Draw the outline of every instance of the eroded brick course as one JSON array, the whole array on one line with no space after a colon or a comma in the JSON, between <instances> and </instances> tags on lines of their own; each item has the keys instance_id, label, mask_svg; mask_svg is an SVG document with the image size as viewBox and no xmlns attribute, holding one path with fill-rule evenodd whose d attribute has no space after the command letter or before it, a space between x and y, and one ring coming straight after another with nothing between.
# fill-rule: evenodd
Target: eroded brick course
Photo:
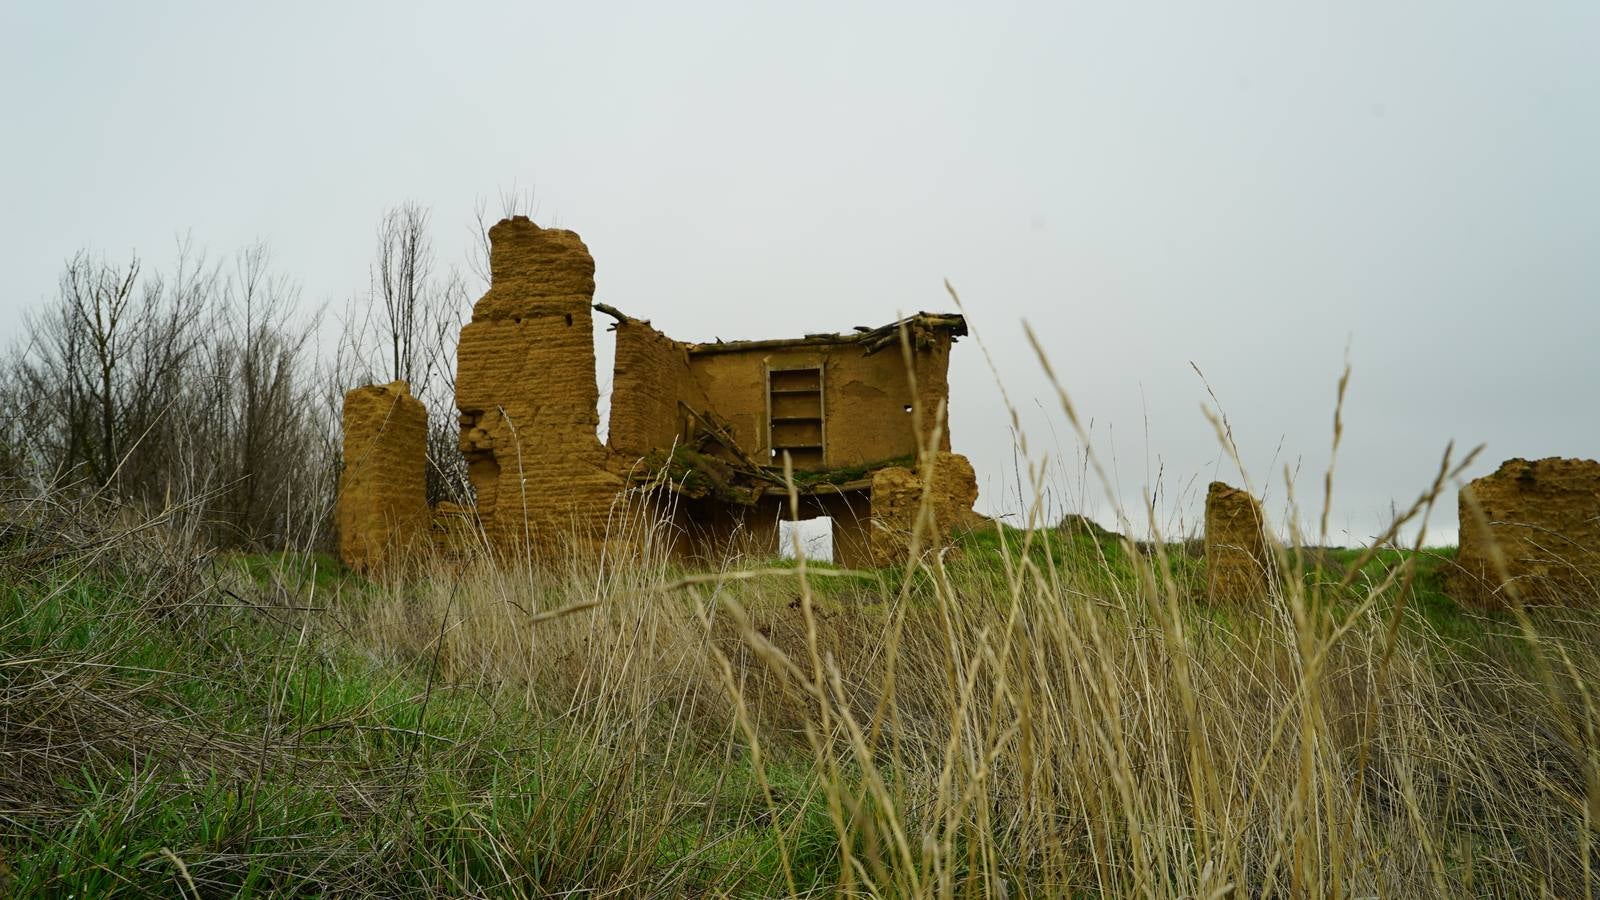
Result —
<instances>
[{"instance_id":1,"label":"eroded brick course","mask_svg":"<svg viewBox=\"0 0 1600 900\"><path fill-rule=\"evenodd\" d=\"M591 311L594 264L585 245L573 231L540 228L523 216L502 221L490 230L492 286L474 307L472 321L463 328L458 348L457 405L461 415L461 440L485 533L496 548L507 552L527 546L549 548L571 537L596 537L604 530L609 505L621 487L621 480L608 466L608 456L597 436L598 415Z\"/></svg>"},{"instance_id":2,"label":"eroded brick course","mask_svg":"<svg viewBox=\"0 0 1600 900\"><path fill-rule=\"evenodd\" d=\"M1549 458L1533 461L1518 458L1505 461L1496 472L1467 484L1459 499L1459 551L1451 588L1455 598L1485 608L1503 607L1511 601L1513 592L1525 602L1588 606L1600 605L1600 462L1582 459ZM1504 562L1504 576L1493 560L1491 546L1497 546Z\"/></svg>"},{"instance_id":3,"label":"eroded brick course","mask_svg":"<svg viewBox=\"0 0 1600 900\"><path fill-rule=\"evenodd\" d=\"M887 467L876 471L872 477L870 547L872 563L879 566L899 565L907 559L924 497L924 484L920 472L902 467ZM949 544L958 529L972 524L975 518L973 508L978 492L976 476L969 460L962 455L941 451L936 454L931 464L930 484L926 492L932 527L920 534L920 548L936 550Z\"/></svg>"},{"instance_id":4,"label":"eroded brick course","mask_svg":"<svg viewBox=\"0 0 1600 900\"><path fill-rule=\"evenodd\" d=\"M1205 552L1209 599L1218 603L1240 603L1265 599L1270 588L1273 558L1266 536L1264 516L1259 501L1246 491L1218 482L1212 482L1208 488L1205 510Z\"/></svg>"},{"instance_id":5,"label":"eroded brick course","mask_svg":"<svg viewBox=\"0 0 1600 900\"><path fill-rule=\"evenodd\" d=\"M427 413L422 403L411 396L407 383L399 381L390 384L359 387L346 393L343 408L343 468L335 512L341 560L359 571L372 572L417 551L428 527L430 514L426 499L426 457Z\"/></svg>"}]
</instances>

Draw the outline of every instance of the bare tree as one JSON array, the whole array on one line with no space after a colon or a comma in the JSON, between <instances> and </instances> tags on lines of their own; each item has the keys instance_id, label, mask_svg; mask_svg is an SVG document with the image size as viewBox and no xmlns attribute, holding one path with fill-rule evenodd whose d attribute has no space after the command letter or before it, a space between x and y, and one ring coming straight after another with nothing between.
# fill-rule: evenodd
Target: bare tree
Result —
<instances>
[{"instance_id":1,"label":"bare tree","mask_svg":"<svg viewBox=\"0 0 1600 900\"><path fill-rule=\"evenodd\" d=\"M472 226L473 240L469 257L469 267L480 283L480 289L487 289L491 281L489 228L497 221L489 219L489 200L481 195L476 201ZM538 210L533 189L521 189L514 184L510 189L501 190L498 195L498 205L500 220L519 216L534 216Z\"/></svg>"},{"instance_id":2,"label":"bare tree","mask_svg":"<svg viewBox=\"0 0 1600 900\"><path fill-rule=\"evenodd\" d=\"M55 302L27 320L27 340L0 365L0 475L30 480L37 488L99 495L169 511L222 543L267 546L324 542L326 511L332 496L333 458L327 453L329 421L312 401L310 326L291 322L298 293L287 280L270 274L264 247L246 249L227 273L181 241L176 266L168 273L148 273L136 257L122 267L79 253L66 263Z\"/></svg>"},{"instance_id":3,"label":"bare tree","mask_svg":"<svg viewBox=\"0 0 1600 900\"><path fill-rule=\"evenodd\" d=\"M409 201L387 211L380 220L376 253L366 297L353 297L344 314L342 332L336 348L328 395L329 408L336 410L345 392L354 386L378 380L403 380L429 411L428 490L430 503L445 500L469 502L471 494L460 452L454 405L455 344L470 307L470 290L458 270L437 271L431 235L429 210Z\"/></svg>"},{"instance_id":4,"label":"bare tree","mask_svg":"<svg viewBox=\"0 0 1600 900\"><path fill-rule=\"evenodd\" d=\"M387 211L380 223L375 279L380 299L390 356L391 379L417 383L428 379L427 334L432 328L432 316L436 302L432 273L434 255L428 231L430 212L411 201Z\"/></svg>"},{"instance_id":5,"label":"bare tree","mask_svg":"<svg viewBox=\"0 0 1600 900\"><path fill-rule=\"evenodd\" d=\"M427 209L406 202L380 218L368 292L352 298L330 360L323 360L312 343L319 317L302 317L298 286L273 270L265 246L247 247L224 266L180 240L175 267L152 272L137 255L118 265L81 251L65 263L54 301L28 318L23 340L0 359L0 478L30 480L37 488L102 494L167 510L219 544L269 547L327 545L339 464L342 395L351 387L383 378L406 380L429 410L428 487L430 501L471 502L454 409L456 343L476 292L470 276L436 264ZM513 192L500 196L504 215L531 210L531 195ZM480 208L478 231L488 227Z\"/></svg>"},{"instance_id":6,"label":"bare tree","mask_svg":"<svg viewBox=\"0 0 1600 900\"><path fill-rule=\"evenodd\" d=\"M201 339L200 319L210 299L213 278L185 244L180 244L180 262L170 281L157 275L141 279L142 264L135 255L126 266L117 266L79 252L68 262L59 283L58 301L42 315L28 319L29 349L14 361L12 374L25 408L16 413L27 420L32 457L52 462L61 477L86 480L98 489L135 493L147 485L162 430L175 426L167 417L181 390L183 370Z\"/></svg>"}]
</instances>

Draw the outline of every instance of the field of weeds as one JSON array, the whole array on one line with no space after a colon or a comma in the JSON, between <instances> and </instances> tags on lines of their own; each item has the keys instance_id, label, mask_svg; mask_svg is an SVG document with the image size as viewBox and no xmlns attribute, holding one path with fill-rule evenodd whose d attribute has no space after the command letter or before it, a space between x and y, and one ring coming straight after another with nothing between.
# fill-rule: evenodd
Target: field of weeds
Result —
<instances>
[{"instance_id":1,"label":"field of weeds","mask_svg":"<svg viewBox=\"0 0 1600 900\"><path fill-rule=\"evenodd\" d=\"M0 874L9 896L541 896L1593 896L1595 815L1600 809L1592 686L1600 682L1600 620L1570 610L1527 608L1488 618L1458 609L1438 587L1448 554L1420 550L1282 552L1283 586L1254 609L1207 607L1198 562L1180 543L1133 543L1097 529L992 526L906 570L854 573L800 561L730 558L719 572L684 572L665 562L648 527L631 536L628 558L572 558L557 567L439 564L405 579L363 581L323 556L209 553L164 517L20 496L7 502L0 540Z\"/></svg>"}]
</instances>

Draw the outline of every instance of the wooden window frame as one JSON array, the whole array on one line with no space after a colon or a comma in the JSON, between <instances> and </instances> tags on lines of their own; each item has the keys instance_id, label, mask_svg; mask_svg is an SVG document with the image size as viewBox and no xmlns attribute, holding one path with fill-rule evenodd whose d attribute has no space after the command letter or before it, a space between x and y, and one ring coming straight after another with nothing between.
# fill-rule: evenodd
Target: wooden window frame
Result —
<instances>
[{"instance_id":1,"label":"wooden window frame","mask_svg":"<svg viewBox=\"0 0 1600 900\"><path fill-rule=\"evenodd\" d=\"M788 364L774 365L769 362L764 364L764 395L766 426L765 431L766 456L771 464L781 467L781 458L776 455L779 450L795 451L805 449L817 449L820 467L826 467L828 459L827 414L826 393L827 379L825 359L804 364ZM786 418L787 421L814 421L818 423L819 443L814 445L779 444L776 434L779 423L774 415L773 398L775 393L805 396L813 393L817 396L818 413L816 417L802 417ZM807 389L779 389L774 387L774 376L796 372L816 372L817 384L814 391Z\"/></svg>"}]
</instances>

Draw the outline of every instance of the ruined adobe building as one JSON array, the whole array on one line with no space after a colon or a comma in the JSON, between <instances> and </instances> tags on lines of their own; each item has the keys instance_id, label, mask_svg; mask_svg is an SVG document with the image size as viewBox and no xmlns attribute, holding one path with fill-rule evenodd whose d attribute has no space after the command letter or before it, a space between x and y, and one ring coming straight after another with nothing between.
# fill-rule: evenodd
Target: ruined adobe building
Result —
<instances>
[{"instance_id":1,"label":"ruined adobe building","mask_svg":"<svg viewBox=\"0 0 1600 900\"><path fill-rule=\"evenodd\" d=\"M497 551L546 547L575 535L602 536L613 526L619 497L641 500L670 521L677 553L715 558L741 538L757 549L776 550L779 518L829 516L833 520L835 560L847 565L887 565L906 559L920 498L928 492L931 527L918 541L936 544L973 515L977 481L966 458L953 454L943 422L950 345L967 331L961 316L923 313L879 328L778 340L688 343L668 338L643 321L594 301L594 261L578 235L515 217L491 228L491 285L460 334L456 381L462 441L483 534ZM592 309L615 319L616 357L607 444L599 441ZM786 455L794 469L798 508L791 511L782 467ZM361 461L374 458L347 455L347 482L362 483ZM385 525L374 540L402 541L406 525ZM357 529L378 526L353 514L339 519Z\"/></svg>"}]
</instances>

